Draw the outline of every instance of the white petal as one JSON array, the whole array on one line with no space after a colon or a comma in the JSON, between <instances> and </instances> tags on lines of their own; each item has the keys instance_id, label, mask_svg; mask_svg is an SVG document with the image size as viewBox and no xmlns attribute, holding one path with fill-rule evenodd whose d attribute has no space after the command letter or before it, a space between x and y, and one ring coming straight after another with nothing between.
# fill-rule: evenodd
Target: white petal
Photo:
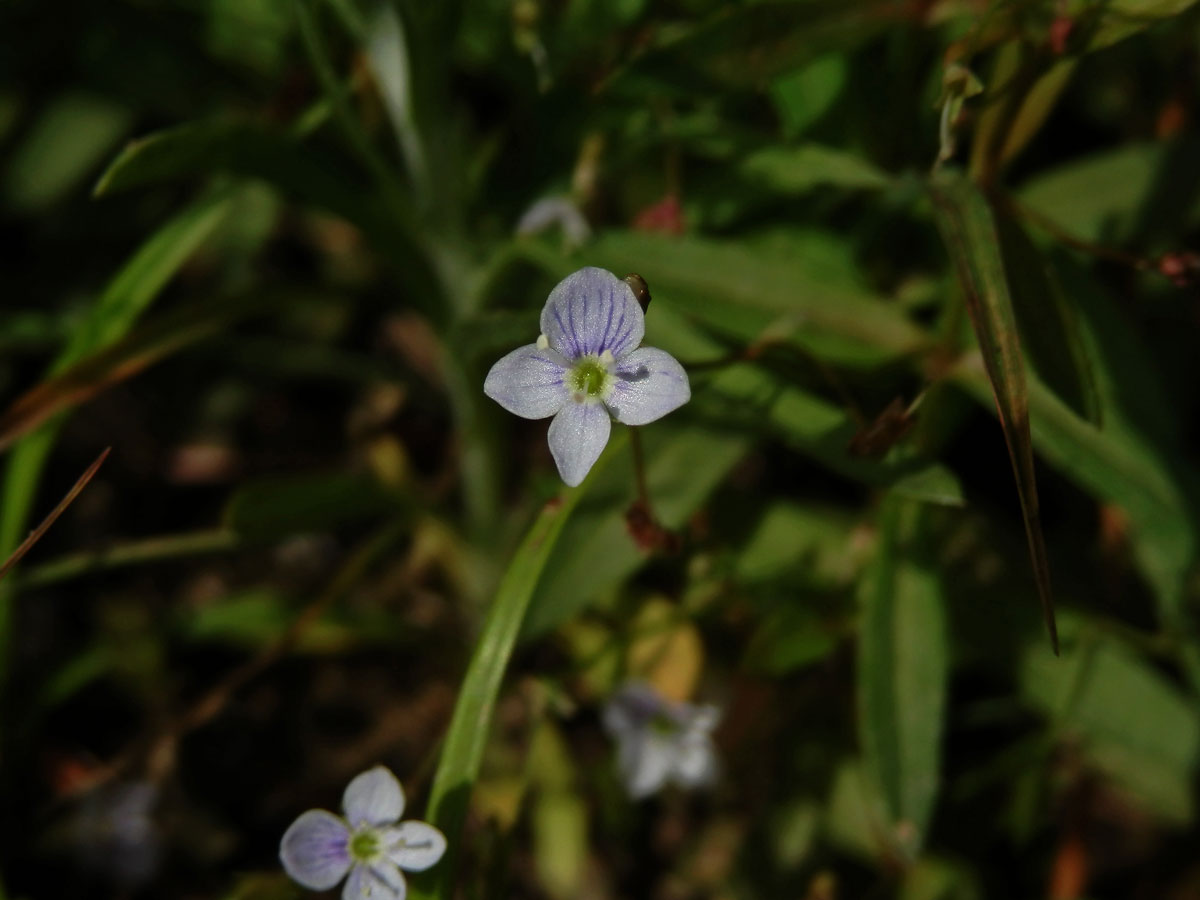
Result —
<instances>
[{"instance_id":1,"label":"white petal","mask_svg":"<svg viewBox=\"0 0 1200 900\"><path fill-rule=\"evenodd\" d=\"M369 866L360 864L353 869L343 889L342 900L404 900L406 893L406 884L402 875L394 865L385 859Z\"/></svg>"},{"instance_id":2,"label":"white petal","mask_svg":"<svg viewBox=\"0 0 1200 900\"><path fill-rule=\"evenodd\" d=\"M541 330L547 336L550 346L572 361L589 354L598 355L608 349L616 358L637 347L644 336L644 314L630 287L610 272L589 266L570 275L553 289L541 314Z\"/></svg>"},{"instance_id":3,"label":"white petal","mask_svg":"<svg viewBox=\"0 0 1200 900\"><path fill-rule=\"evenodd\" d=\"M351 864L348 846L349 832L343 820L324 810L309 810L299 816L285 832L280 845L280 860L287 874L298 883L311 890L328 890L345 876Z\"/></svg>"},{"instance_id":4,"label":"white petal","mask_svg":"<svg viewBox=\"0 0 1200 900\"><path fill-rule=\"evenodd\" d=\"M388 856L399 868L410 871L423 871L436 863L444 854L447 844L445 836L436 828L426 823L418 821L406 821L392 828L387 828L381 836Z\"/></svg>"},{"instance_id":5,"label":"white petal","mask_svg":"<svg viewBox=\"0 0 1200 900\"><path fill-rule=\"evenodd\" d=\"M553 419L548 432L548 442L562 480L568 485L573 487L581 483L607 444L611 430L611 418L603 404L595 402L576 402L572 400L567 402Z\"/></svg>"},{"instance_id":6,"label":"white petal","mask_svg":"<svg viewBox=\"0 0 1200 900\"><path fill-rule=\"evenodd\" d=\"M711 740L706 738L690 739L680 742L675 756L672 774L676 782L685 787L699 787L711 784L715 781L717 773L717 760L714 746Z\"/></svg>"},{"instance_id":7,"label":"white petal","mask_svg":"<svg viewBox=\"0 0 1200 900\"><path fill-rule=\"evenodd\" d=\"M720 722L721 712L717 706L710 704L689 707L689 718L686 724L686 730L690 736L702 736L712 732Z\"/></svg>"},{"instance_id":8,"label":"white petal","mask_svg":"<svg viewBox=\"0 0 1200 900\"><path fill-rule=\"evenodd\" d=\"M630 425L644 425L665 415L687 402L691 397L688 377L682 366L670 354L655 348L644 347L633 351L618 360L612 368L613 387L605 401L617 421Z\"/></svg>"},{"instance_id":9,"label":"white petal","mask_svg":"<svg viewBox=\"0 0 1200 900\"><path fill-rule=\"evenodd\" d=\"M568 243L578 247L590 237L591 229L581 212L569 198L561 197L546 197L535 202L521 217L516 227L516 234L521 235L535 234L553 224L560 224Z\"/></svg>"},{"instance_id":10,"label":"white petal","mask_svg":"<svg viewBox=\"0 0 1200 900\"><path fill-rule=\"evenodd\" d=\"M621 746L619 754L619 767L626 789L632 798L641 799L658 791L665 783L675 761L675 748L672 742L657 735L643 734Z\"/></svg>"},{"instance_id":11,"label":"white petal","mask_svg":"<svg viewBox=\"0 0 1200 900\"><path fill-rule=\"evenodd\" d=\"M484 389L486 394L510 412L527 419L539 419L555 414L567 400L568 394L564 379L568 363L560 354L549 348L540 348L535 344L521 347L508 354L493 365L485 380Z\"/></svg>"},{"instance_id":12,"label":"white petal","mask_svg":"<svg viewBox=\"0 0 1200 900\"><path fill-rule=\"evenodd\" d=\"M378 825L388 825L398 821L404 809L404 796L400 783L387 767L377 766L353 778L347 787L343 796L343 808L352 827L356 829L365 824Z\"/></svg>"},{"instance_id":13,"label":"white petal","mask_svg":"<svg viewBox=\"0 0 1200 900\"><path fill-rule=\"evenodd\" d=\"M664 711L666 707L662 697L652 687L642 682L628 682L608 700L603 713L603 725L608 732L615 737L619 738L626 733L644 729L649 721Z\"/></svg>"}]
</instances>

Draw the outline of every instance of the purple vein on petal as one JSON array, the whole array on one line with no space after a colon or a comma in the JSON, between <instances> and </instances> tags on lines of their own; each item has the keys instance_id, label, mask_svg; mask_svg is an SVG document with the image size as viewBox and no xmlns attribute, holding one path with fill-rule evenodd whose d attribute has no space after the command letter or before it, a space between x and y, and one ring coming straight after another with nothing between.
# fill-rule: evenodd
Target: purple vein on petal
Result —
<instances>
[{"instance_id":1,"label":"purple vein on petal","mask_svg":"<svg viewBox=\"0 0 1200 900\"><path fill-rule=\"evenodd\" d=\"M592 329L588 329L588 294L583 294L583 329L584 333L583 340L583 354L592 353Z\"/></svg>"},{"instance_id":2,"label":"purple vein on petal","mask_svg":"<svg viewBox=\"0 0 1200 900\"><path fill-rule=\"evenodd\" d=\"M575 329L574 317L573 316L574 304L568 301L567 310L568 315L567 320L570 327L570 335L574 346L576 350L577 355L582 355L584 352L582 344L579 341L578 334Z\"/></svg>"},{"instance_id":3,"label":"purple vein on petal","mask_svg":"<svg viewBox=\"0 0 1200 900\"><path fill-rule=\"evenodd\" d=\"M597 352L602 352L609 347L608 340L610 334L610 330L612 326L613 315L615 307L615 303L610 292L610 301L608 307L608 314L606 323L599 347Z\"/></svg>"},{"instance_id":4,"label":"purple vein on petal","mask_svg":"<svg viewBox=\"0 0 1200 900\"><path fill-rule=\"evenodd\" d=\"M626 312L625 307L622 306L620 319L614 329L615 332L619 334L624 323ZM606 348L614 351L614 355L616 355L614 348L618 348L621 346L621 342L617 340L614 340L606 344Z\"/></svg>"},{"instance_id":5,"label":"purple vein on petal","mask_svg":"<svg viewBox=\"0 0 1200 900\"><path fill-rule=\"evenodd\" d=\"M552 309L555 319L563 334L563 339L564 349L566 349L567 340L571 340L571 358L579 357L578 348L574 343L574 336L568 330L562 319L560 312L556 304Z\"/></svg>"}]
</instances>

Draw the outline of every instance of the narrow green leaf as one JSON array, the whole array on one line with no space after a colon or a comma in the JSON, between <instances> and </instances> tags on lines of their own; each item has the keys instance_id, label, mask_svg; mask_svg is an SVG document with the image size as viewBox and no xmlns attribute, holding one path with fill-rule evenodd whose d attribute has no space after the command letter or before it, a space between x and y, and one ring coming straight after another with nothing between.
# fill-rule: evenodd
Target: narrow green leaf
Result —
<instances>
[{"instance_id":1,"label":"narrow green leaf","mask_svg":"<svg viewBox=\"0 0 1200 900\"><path fill-rule=\"evenodd\" d=\"M784 243L764 247L688 236L676 238L638 232L609 232L589 247L589 258L616 272L637 272L645 278L657 300L659 294L669 295L680 312L732 336L751 341L759 339L768 327L794 340L813 353L838 361L876 361L915 352L927 344L926 335L906 318L902 310L852 282L853 274L826 252L799 253L804 247Z\"/></svg>"},{"instance_id":2,"label":"narrow green leaf","mask_svg":"<svg viewBox=\"0 0 1200 900\"><path fill-rule=\"evenodd\" d=\"M792 147L776 146L763 149L747 156L740 165L742 173L749 178L781 193L804 193L823 186L852 190L876 190L886 188L892 181L890 176L859 156L842 150L813 143Z\"/></svg>"},{"instance_id":3,"label":"narrow green leaf","mask_svg":"<svg viewBox=\"0 0 1200 900\"><path fill-rule=\"evenodd\" d=\"M1089 51L1099 50L1125 39L1165 20L1179 15L1195 4L1196 0L1111 0L1102 4L1097 4L1088 10L1095 16L1094 22L1083 21L1083 29L1090 32Z\"/></svg>"},{"instance_id":4,"label":"narrow green leaf","mask_svg":"<svg viewBox=\"0 0 1200 900\"><path fill-rule=\"evenodd\" d=\"M84 356L109 344L126 332L199 245L213 233L228 212L229 196L219 193L197 201L163 225L142 246L112 280L49 370L52 376L62 375ZM28 436L13 451L6 464L0 512L0 556L9 553L24 536L44 464L57 437L57 427L50 425ZM0 442L1 448L68 405L64 402L51 403L40 387L33 390L36 402L12 418L4 415L11 431ZM5 670L12 585L0 585L0 680ZM87 381L75 381L73 394L78 397L90 389ZM87 377L98 374L92 369ZM58 400L68 399L65 393Z\"/></svg>"},{"instance_id":5,"label":"narrow green leaf","mask_svg":"<svg viewBox=\"0 0 1200 900\"><path fill-rule=\"evenodd\" d=\"M1063 740L1081 744L1087 760L1159 816L1180 823L1191 821L1194 806L1192 784L1200 754L1200 719L1191 703L1152 666L1112 638L1086 634L1057 661L1040 647L1031 646L1023 657L1019 672L1022 693L1028 702L1048 716Z\"/></svg>"},{"instance_id":6,"label":"narrow green leaf","mask_svg":"<svg viewBox=\"0 0 1200 900\"><path fill-rule=\"evenodd\" d=\"M1179 638L1191 633L1185 613L1186 582L1200 552L1200 486L1189 464L1178 434L1179 423L1147 349L1139 340L1135 328L1112 297L1080 267L1064 255L1055 259L1057 273L1065 289L1077 299L1089 355L1095 362L1102 428L1081 418L1038 380L1029 382L1033 441L1040 455L1098 499L1115 505L1128 519L1130 540L1138 563L1155 594L1162 623ZM956 375L980 401L993 409L987 379L977 358L967 359Z\"/></svg>"},{"instance_id":7,"label":"narrow green leaf","mask_svg":"<svg viewBox=\"0 0 1200 900\"><path fill-rule=\"evenodd\" d=\"M20 438L57 415L77 406L111 386L135 375L181 348L211 335L233 322L262 312L281 301L280 296L257 293L250 297L237 295L216 301L208 300L179 309L88 356L19 397L0 417L0 450L6 449Z\"/></svg>"},{"instance_id":8,"label":"narrow green leaf","mask_svg":"<svg viewBox=\"0 0 1200 900\"><path fill-rule=\"evenodd\" d=\"M849 65L846 54L830 53L814 59L803 67L780 76L771 84L769 92L780 120L784 138L793 139L832 109L843 89L847 80Z\"/></svg>"},{"instance_id":9,"label":"narrow green leaf","mask_svg":"<svg viewBox=\"0 0 1200 900\"><path fill-rule=\"evenodd\" d=\"M619 90L629 87L675 89L693 96L729 88L761 88L778 76L839 48L856 46L907 14L902 4L881 0L803 0L799 2L779 2L775 0L726 9L666 44L647 51L614 77L609 87Z\"/></svg>"},{"instance_id":10,"label":"narrow green leaf","mask_svg":"<svg viewBox=\"0 0 1200 900\"><path fill-rule=\"evenodd\" d=\"M1043 613L1052 646L1058 647L1048 558L1040 519L1032 448L1025 369L1009 289L999 248L999 240L989 204L973 183L961 174L943 170L931 180L930 188L935 204L939 227L955 266L995 399L1017 485L1032 564Z\"/></svg>"},{"instance_id":11,"label":"narrow green leaf","mask_svg":"<svg viewBox=\"0 0 1200 900\"><path fill-rule=\"evenodd\" d=\"M1074 58L1060 59L1047 67L1042 55L1036 53L1021 39L1013 38L1002 45L997 52L989 80L989 89L978 102L980 110L974 129L969 172L976 178L994 178L998 171L1019 154L1043 125L1068 84L1077 64Z\"/></svg>"},{"instance_id":12,"label":"narrow green leaf","mask_svg":"<svg viewBox=\"0 0 1200 900\"><path fill-rule=\"evenodd\" d=\"M1050 261L1038 251L1019 224L1006 218L996 222L1015 316L1020 331L1022 344L1034 369L1043 381L1080 415L1092 422L1099 423L1101 412L1095 373L1087 352L1076 298L1065 291Z\"/></svg>"},{"instance_id":13,"label":"narrow green leaf","mask_svg":"<svg viewBox=\"0 0 1200 900\"><path fill-rule=\"evenodd\" d=\"M859 726L865 766L880 787L890 818L890 840L907 859L915 858L923 842L938 791L941 753L940 748L948 675L945 615L939 582L933 567L921 556L921 507L890 496L884 503L876 557L861 585L860 598L862 617L858 662Z\"/></svg>"},{"instance_id":14,"label":"narrow green leaf","mask_svg":"<svg viewBox=\"0 0 1200 900\"><path fill-rule=\"evenodd\" d=\"M98 168L129 127L133 117L131 111L103 97L87 94L69 93L45 103L37 120L6 166L0 192L11 206L22 212L38 211L61 199Z\"/></svg>"},{"instance_id":15,"label":"narrow green leaf","mask_svg":"<svg viewBox=\"0 0 1200 900\"><path fill-rule=\"evenodd\" d=\"M199 555L215 554L230 551L239 546L238 536L224 528L171 535L164 535L114 544L103 549L75 553L25 568L16 580L20 587L33 587L55 583L124 566L140 565L163 560L174 560Z\"/></svg>"},{"instance_id":16,"label":"narrow green leaf","mask_svg":"<svg viewBox=\"0 0 1200 900\"><path fill-rule=\"evenodd\" d=\"M880 487L888 486L908 497L942 505L961 506L964 502L961 485L955 475L946 467L922 458L907 447L897 446L881 461L852 456L848 448L860 426L847 411L807 390L792 386L754 365L744 363L728 367L703 387L694 401L698 411L710 413L715 422L738 426L748 433L766 433L783 439L788 445L831 470L854 480Z\"/></svg>"},{"instance_id":17,"label":"narrow green leaf","mask_svg":"<svg viewBox=\"0 0 1200 900\"><path fill-rule=\"evenodd\" d=\"M1085 156L1038 174L1023 184L1018 194L1021 205L1079 240L1119 246L1137 238L1173 242L1179 231L1200 222L1200 206L1197 202L1194 161L1200 151L1200 141L1192 134L1185 133L1171 142L1129 144Z\"/></svg>"},{"instance_id":18,"label":"narrow green leaf","mask_svg":"<svg viewBox=\"0 0 1200 900\"><path fill-rule=\"evenodd\" d=\"M560 497L547 503L531 526L504 573L465 674L434 779L425 818L441 829L450 842L445 858L428 876L415 878L410 895L419 900L436 897L445 900L452 897L460 839L474 783L478 777L500 687L535 588L567 522L591 482L625 441L613 440L581 487L564 490Z\"/></svg>"},{"instance_id":19,"label":"narrow green leaf","mask_svg":"<svg viewBox=\"0 0 1200 900\"><path fill-rule=\"evenodd\" d=\"M156 133L129 144L98 181L94 192L97 196L184 179L224 173L263 180L279 189L285 196L333 212L358 226L396 273L402 273L411 302L438 323L448 316L438 278L431 262L427 239L408 205L392 190L381 196L370 190L347 190L346 160L301 143L286 135L236 121L210 121L195 123Z\"/></svg>"}]
</instances>

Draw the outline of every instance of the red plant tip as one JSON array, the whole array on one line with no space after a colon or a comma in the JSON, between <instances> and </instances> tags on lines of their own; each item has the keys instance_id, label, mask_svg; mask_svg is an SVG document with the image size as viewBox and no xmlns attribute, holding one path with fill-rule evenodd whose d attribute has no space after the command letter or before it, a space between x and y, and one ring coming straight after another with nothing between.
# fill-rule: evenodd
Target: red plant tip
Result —
<instances>
[{"instance_id":1,"label":"red plant tip","mask_svg":"<svg viewBox=\"0 0 1200 900\"><path fill-rule=\"evenodd\" d=\"M674 235L684 234L685 228L681 206L677 194L669 193L659 202L644 208L635 215L633 222L633 229L641 231L656 232Z\"/></svg>"},{"instance_id":2,"label":"red plant tip","mask_svg":"<svg viewBox=\"0 0 1200 900\"><path fill-rule=\"evenodd\" d=\"M1200 254L1190 251L1173 251L1165 254L1158 259L1157 266L1158 271L1178 287L1186 287L1195 283L1200 275Z\"/></svg>"},{"instance_id":3,"label":"red plant tip","mask_svg":"<svg viewBox=\"0 0 1200 900\"><path fill-rule=\"evenodd\" d=\"M1067 45L1075 24L1073 19L1063 16L1059 16L1050 25L1048 36L1049 47L1056 56L1064 55L1067 50Z\"/></svg>"}]
</instances>

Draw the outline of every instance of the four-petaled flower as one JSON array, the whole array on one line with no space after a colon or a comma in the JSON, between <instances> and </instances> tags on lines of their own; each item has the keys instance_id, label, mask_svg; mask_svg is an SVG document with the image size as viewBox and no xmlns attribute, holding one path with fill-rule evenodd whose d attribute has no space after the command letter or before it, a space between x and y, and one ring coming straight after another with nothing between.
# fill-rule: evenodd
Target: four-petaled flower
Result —
<instances>
[{"instance_id":1,"label":"four-petaled flower","mask_svg":"<svg viewBox=\"0 0 1200 900\"><path fill-rule=\"evenodd\" d=\"M618 741L618 769L628 792L635 800L654 794L669 782L687 788L707 786L716 779L717 761L712 732L719 720L719 710L713 705L695 705L671 701L663 697L647 684L634 682L625 685L610 699L604 711L603 720L605 728Z\"/></svg>"},{"instance_id":2,"label":"four-petaled flower","mask_svg":"<svg viewBox=\"0 0 1200 900\"><path fill-rule=\"evenodd\" d=\"M437 862L446 850L446 839L438 829L419 821L398 822L405 805L401 785L388 769L379 765L353 778L343 796L344 819L324 810L309 810L298 817L283 835L279 854L287 874L307 889L322 891L332 888L349 872L342 894L344 900L404 900L407 885L400 870L423 871Z\"/></svg>"},{"instance_id":3,"label":"four-petaled flower","mask_svg":"<svg viewBox=\"0 0 1200 900\"><path fill-rule=\"evenodd\" d=\"M644 314L629 285L606 270L590 267L574 272L553 289L540 316L541 333L536 343L516 349L493 365L485 381L484 392L512 413L531 420L555 416L548 431L549 446L563 481L572 487L581 483L609 440L612 419L628 425L646 425L679 407L690 399L689 380L681 365L665 351L639 346L644 336Z\"/></svg>"}]
</instances>

